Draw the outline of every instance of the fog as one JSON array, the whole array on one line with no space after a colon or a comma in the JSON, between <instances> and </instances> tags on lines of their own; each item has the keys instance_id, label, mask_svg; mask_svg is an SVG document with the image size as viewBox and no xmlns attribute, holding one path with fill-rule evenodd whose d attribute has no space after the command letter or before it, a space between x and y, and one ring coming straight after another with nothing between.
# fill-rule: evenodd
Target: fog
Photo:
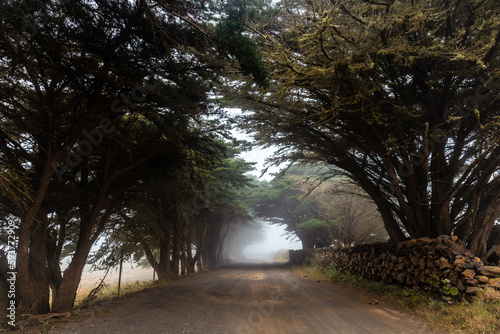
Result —
<instances>
[{"instance_id":1,"label":"fog","mask_svg":"<svg viewBox=\"0 0 500 334\"><path fill-rule=\"evenodd\" d=\"M288 249L301 249L302 247L300 242L296 237L292 239L290 235L288 235L283 226L262 222L263 238L258 241L248 245L243 250L243 258L238 260L254 262L263 262L284 261L288 260Z\"/></svg>"},{"instance_id":2,"label":"fog","mask_svg":"<svg viewBox=\"0 0 500 334\"><path fill-rule=\"evenodd\" d=\"M273 224L263 221L259 221L255 224L262 227L257 234L249 228L242 227L235 233L226 246L230 251L229 258L233 261L261 262L266 261L281 261L284 259L279 254L286 254L286 261L288 258L288 249L302 249L301 243L296 236L292 236L286 232L283 226ZM248 173L262 180L271 181L283 166L270 166L266 164L266 159L272 156L279 149L273 146L265 148L260 146L255 146L251 149L240 153L239 156L248 162L255 162L254 170ZM235 126L231 132L234 137L240 140L246 140L250 142L254 142L252 136L242 132ZM237 108L230 108L226 110L233 116L241 114L241 110ZM268 168L266 173L262 175L263 169Z\"/></svg>"}]
</instances>

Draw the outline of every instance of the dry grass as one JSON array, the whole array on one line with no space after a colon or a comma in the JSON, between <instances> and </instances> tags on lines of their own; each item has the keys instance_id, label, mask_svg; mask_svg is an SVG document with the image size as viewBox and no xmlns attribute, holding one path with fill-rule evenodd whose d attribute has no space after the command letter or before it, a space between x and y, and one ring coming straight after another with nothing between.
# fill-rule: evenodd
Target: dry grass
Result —
<instances>
[{"instance_id":1,"label":"dry grass","mask_svg":"<svg viewBox=\"0 0 500 334\"><path fill-rule=\"evenodd\" d=\"M112 286L106 286L101 290L92 298L85 297L81 299L76 301L75 306L77 308L81 307L86 306L95 302L105 300L112 299L118 297L118 288L117 284ZM141 291L147 288L152 287L159 284L151 281L147 282L140 282L138 281L134 283L130 283L122 284L120 288L120 297Z\"/></svg>"}]
</instances>

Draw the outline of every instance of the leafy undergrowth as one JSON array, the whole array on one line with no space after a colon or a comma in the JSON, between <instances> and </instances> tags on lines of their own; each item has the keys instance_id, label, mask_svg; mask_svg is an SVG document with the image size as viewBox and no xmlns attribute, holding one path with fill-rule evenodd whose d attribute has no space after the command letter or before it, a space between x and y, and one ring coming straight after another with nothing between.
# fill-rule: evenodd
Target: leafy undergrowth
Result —
<instances>
[{"instance_id":1,"label":"leafy undergrowth","mask_svg":"<svg viewBox=\"0 0 500 334\"><path fill-rule=\"evenodd\" d=\"M412 288L364 279L352 274L339 271L333 265L326 268L315 266L304 267L299 270L301 275L316 279L333 281L362 292L365 297L377 303L394 304L400 309L417 316L428 323L431 328L448 333L484 334L489 333L500 333L500 292L493 289L489 289L479 293L472 301L448 302L430 289L419 287Z\"/></svg>"}]
</instances>

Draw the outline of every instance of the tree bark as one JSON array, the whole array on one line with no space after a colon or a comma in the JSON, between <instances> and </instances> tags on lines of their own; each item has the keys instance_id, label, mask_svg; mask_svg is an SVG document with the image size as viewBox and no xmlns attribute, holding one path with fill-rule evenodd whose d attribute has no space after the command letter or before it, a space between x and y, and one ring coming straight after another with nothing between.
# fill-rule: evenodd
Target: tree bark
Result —
<instances>
[{"instance_id":1,"label":"tree bark","mask_svg":"<svg viewBox=\"0 0 500 334\"><path fill-rule=\"evenodd\" d=\"M59 235L55 230L53 233L47 232L47 236L46 249L49 280L49 285L53 292L54 291L58 290L62 281L62 276L60 264L61 253L65 238L66 234L66 220L58 215L58 218L60 222L59 227Z\"/></svg>"},{"instance_id":2,"label":"tree bark","mask_svg":"<svg viewBox=\"0 0 500 334\"><path fill-rule=\"evenodd\" d=\"M41 207L49 186L53 172L51 165L51 160L47 159L43 170L41 176L33 202L28 213L21 218L21 223L19 229L19 236L16 263L17 276L16 285L16 302L21 312L33 314L46 312L46 306L40 305L40 300L37 295L41 292L33 290L33 275L30 266L30 262L31 254L34 250L30 244L34 227L42 227L37 224L36 218L39 217ZM45 265L45 259L41 262ZM40 272L36 276L41 277Z\"/></svg>"},{"instance_id":3,"label":"tree bark","mask_svg":"<svg viewBox=\"0 0 500 334\"><path fill-rule=\"evenodd\" d=\"M53 312L62 312L69 311L74 305L75 300L82 273L85 266L88 255L92 246L104 229L104 227L111 213L110 199L105 195L109 187L109 183L104 183L100 189L97 197L92 205L88 204L81 207L80 226L78 239L76 249L71 261L63 276L58 289L54 293ZM104 214L101 213L104 208L107 208Z\"/></svg>"},{"instance_id":4,"label":"tree bark","mask_svg":"<svg viewBox=\"0 0 500 334\"><path fill-rule=\"evenodd\" d=\"M39 218L35 224L30 243L30 247L29 262L31 286L32 302L30 312L37 314L42 314L50 312L49 293L49 272L46 263L46 248L47 226L48 224L46 215L42 207Z\"/></svg>"},{"instance_id":5,"label":"tree bark","mask_svg":"<svg viewBox=\"0 0 500 334\"><path fill-rule=\"evenodd\" d=\"M302 248L305 249L310 249L314 248L315 243L315 239L313 234L312 231L306 230L296 230L296 234L300 240L302 244Z\"/></svg>"},{"instance_id":6,"label":"tree bark","mask_svg":"<svg viewBox=\"0 0 500 334\"><path fill-rule=\"evenodd\" d=\"M81 231L76 250L68 267L65 271L59 287L55 292L53 307L52 312L62 312L69 311L74 305L75 300L82 273L89 253L92 246L91 235L92 229L88 227L83 231Z\"/></svg>"},{"instance_id":7,"label":"tree bark","mask_svg":"<svg viewBox=\"0 0 500 334\"><path fill-rule=\"evenodd\" d=\"M172 240L172 255L171 268L171 272L174 277L178 277L179 276L179 272L180 250L180 246L181 242L180 238L179 223L175 217L174 221L172 233L173 233Z\"/></svg>"},{"instance_id":8,"label":"tree bark","mask_svg":"<svg viewBox=\"0 0 500 334\"><path fill-rule=\"evenodd\" d=\"M500 211L500 199L495 198L492 204L487 205L488 208L483 210L483 215L482 213L481 218L484 222L481 228L476 227L472 237L469 241L468 247L470 251L478 257L482 257L488 250L488 241Z\"/></svg>"},{"instance_id":9,"label":"tree bark","mask_svg":"<svg viewBox=\"0 0 500 334\"><path fill-rule=\"evenodd\" d=\"M198 267L198 270L201 271L201 257L200 257L203 251L205 236L206 236L208 224L207 225L206 220L204 220L204 227L202 232L201 233L198 237L198 241L196 247L196 252L194 256L190 259L189 263L189 267L193 274L195 271L195 265L199 266ZM191 250L190 249L189 254L191 254Z\"/></svg>"},{"instance_id":10,"label":"tree bark","mask_svg":"<svg viewBox=\"0 0 500 334\"><path fill-rule=\"evenodd\" d=\"M171 273L171 268L170 257L171 253L170 244L170 239L169 235L165 235L161 237L159 244L160 251L160 255L158 267L158 272L157 270L159 280L167 280Z\"/></svg>"}]
</instances>

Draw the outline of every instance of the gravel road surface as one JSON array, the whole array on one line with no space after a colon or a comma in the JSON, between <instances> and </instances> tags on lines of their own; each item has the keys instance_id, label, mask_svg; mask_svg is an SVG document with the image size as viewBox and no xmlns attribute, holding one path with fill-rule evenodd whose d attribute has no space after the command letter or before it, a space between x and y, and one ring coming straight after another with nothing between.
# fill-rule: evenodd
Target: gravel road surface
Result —
<instances>
[{"instance_id":1,"label":"gravel road surface","mask_svg":"<svg viewBox=\"0 0 500 334\"><path fill-rule=\"evenodd\" d=\"M413 319L407 315L384 306L370 304L360 299L358 295L326 282L319 282L297 276L288 266L270 265L240 265L209 271L196 276L171 282L167 285L146 290L140 293L107 303L92 311L92 316L85 319L73 320L62 324L49 333L114 333L132 334L169 333L173 334L186 333L214 334L229 333L267 333L271 334L340 333L378 333L382 334L397 333L431 333L424 323Z\"/></svg>"}]
</instances>

